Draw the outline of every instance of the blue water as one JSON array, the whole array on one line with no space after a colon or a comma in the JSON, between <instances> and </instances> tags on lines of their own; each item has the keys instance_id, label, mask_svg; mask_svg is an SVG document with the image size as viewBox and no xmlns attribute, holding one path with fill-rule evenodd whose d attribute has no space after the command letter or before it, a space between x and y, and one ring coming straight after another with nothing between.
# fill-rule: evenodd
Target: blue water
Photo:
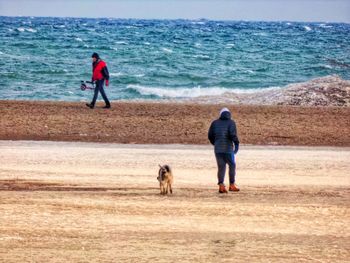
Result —
<instances>
[{"instance_id":1,"label":"blue water","mask_svg":"<svg viewBox=\"0 0 350 263\"><path fill-rule=\"evenodd\" d=\"M91 99L91 91L80 91L80 80L89 80L91 76L91 54L96 51L107 62L111 77L111 85L107 90L110 99L150 99L195 97L201 95L219 95L227 91L243 91L247 89L259 89L271 87L283 87L288 84L301 82L328 75L337 74L346 79L350 79L350 24L278 22L247 22L195 20L145 20L66 18L0 17L0 99L51 100L78 101Z\"/></svg>"}]
</instances>

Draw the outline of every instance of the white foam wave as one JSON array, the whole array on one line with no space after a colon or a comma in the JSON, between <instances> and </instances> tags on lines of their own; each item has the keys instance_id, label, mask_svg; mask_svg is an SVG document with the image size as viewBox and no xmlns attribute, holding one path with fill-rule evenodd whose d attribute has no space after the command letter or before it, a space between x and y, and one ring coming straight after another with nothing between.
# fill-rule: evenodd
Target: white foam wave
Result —
<instances>
[{"instance_id":1,"label":"white foam wave","mask_svg":"<svg viewBox=\"0 0 350 263\"><path fill-rule=\"evenodd\" d=\"M269 35L265 32L261 32L257 33L253 33L254 36L267 36Z\"/></svg>"},{"instance_id":2,"label":"white foam wave","mask_svg":"<svg viewBox=\"0 0 350 263\"><path fill-rule=\"evenodd\" d=\"M195 24L202 25L207 24L205 22L199 21L192 21L191 24Z\"/></svg>"},{"instance_id":3,"label":"white foam wave","mask_svg":"<svg viewBox=\"0 0 350 263\"><path fill-rule=\"evenodd\" d=\"M16 31L22 32L26 32L24 31L35 33L37 32L37 30L32 28L26 28L20 27L16 29L18 30ZM11 29L10 31L12 31Z\"/></svg>"},{"instance_id":4,"label":"white foam wave","mask_svg":"<svg viewBox=\"0 0 350 263\"><path fill-rule=\"evenodd\" d=\"M192 98L203 97L218 96L222 95L226 93L247 94L255 93L262 91L279 89L279 87L275 87L267 88L259 90L255 89L231 89L220 87L213 87L203 88L199 86L192 88L171 88L151 87L147 87L139 85L128 85L126 88L131 89L136 91L142 95L147 96L151 95L156 96L162 98Z\"/></svg>"},{"instance_id":5,"label":"white foam wave","mask_svg":"<svg viewBox=\"0 0 350 263\"><path fill-rule=\"evenodd\" d=\"M166 53L173 53L173 50L166 48L162 48L162 50Z\"/></svg>"},{"instance_id":6,"label":"white foam wave","mask_svg":"<svg viewBox=\"0 0 350 263\"><path fill-rule=\"evenodd\" d=\"M312 28L308 26L304 26L304 29L307 31L311 31L312 29Z\"/></svg>"},{"instance_id":7,"label":"white foam wave","mask_svg":"<svg viewBox=\"0 0 350 263\"><path fill-rule=\"evenodd\" d=\"M138 77L144 77L146 75L144 74L136 74L133 76Z\"/></svg>"},{"instance_id":8,"label":"white foam wave","mask_svg":"<svg viewBox=\"0 0 350 263\"><path fill-rule=\"evenodd\" d=\"M148 42L144 42L145 45L152 45Z\"/></svg>"},{"instance_id":9,"label":"white foam wave","mask_svg":"<svg viewBox=\"0 0 350 263\"><path fill-rule=\"evenodd\" d=\"M29 32L36 33L37 31L37 30L32 28L29 28L25 30Z\"/></svg>"},{"instance_id":10,"label":"white foam wave","mask_svg":"<svg viewBox=\"0 0 350 263\"><path fill-rule=\"evenodd\" d=\"M324 28L332 28L332 26L325 24L320 24L319 27Z\"/></svg>"},{"instance_id":11,"label":"white foam wave","mask_svg":"<svg viewBox=\"0 0 350 263\"><path fill-rule=\"evenodd\" d=\"M207 55L203 55L199 54L200 55L195 55L192 57L197 58L205 59L209 59L211 58Z\"/></svg>"},{"instance_id":12,"label":"white foam wave","mask_svg":"<svg viewBox=\"0 0 350 263\"><path fill-rule=\"evenodd\" d=\"M116 77L124 75L124 73L120 72L112 73L114 72L108 74L111 76L112 76Z\"/></svg>"},{"instance_id":13,"label":"white foam wave","mask_svg":"<svg viewBox=\"0 0 350 263\"><path fill-rule=\"evenodd\" d=\"M116 44L127 45L127 42L123 41L117 41Z\"/></svg>"},{"instance_id":14,"label":"white foam wave","mask_svg":"<svg viewBox=\"0 0 350 263\"><path fill-rule=\"evenodd\" d=\"M0 51L0 55L4 54L4 53Z\"/></svg>"},{"instance_id":15,"label":"white foam wave","mask_svg":"<svg viewBox=\"0 0 350 263\"><path fill-rule=\"evenodd\" d=\"M74 39L77 41L81 42L84 41L80 38L78 37Z\"/></svg>"},{"instance_id":16,"label":"white foam wave","mask_svg":"<svg viewBox=\"0 0 350 263\"><path fill-rule=\"evenodd\" d=\"M116 77L128 75L126 74L122 72L113 72L109 74L111 75L110 76ZM129 75L130 76L139 77L143 77L146 75L144 74L133 74L135 75Z\"/></svg>"}]
</instances>

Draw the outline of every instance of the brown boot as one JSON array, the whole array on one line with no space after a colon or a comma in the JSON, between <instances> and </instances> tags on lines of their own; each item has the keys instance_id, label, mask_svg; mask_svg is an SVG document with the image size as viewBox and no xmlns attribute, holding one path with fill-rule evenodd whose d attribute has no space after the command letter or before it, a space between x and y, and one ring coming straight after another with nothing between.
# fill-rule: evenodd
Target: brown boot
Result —
<instances>
[{"instance_id":1,"label":"brown boot","mask_svg":"<svg viewBox=\"0 0 350 263\"><path fill-rule=\"evenodd\" d=\"M225 187L225 185L221 184L219 186L219 193L228 193Z\"/></svg>"},{"instance_id":2,"label":"brown boot","mask_svg":"<svg viewBox=\"0 0 350 263\"><path fill-rule=\"evenodd\" d=\"M234 184L230 184L229 191L232 191L237 192L241 190Z\"/></svg>"}]
</instances>

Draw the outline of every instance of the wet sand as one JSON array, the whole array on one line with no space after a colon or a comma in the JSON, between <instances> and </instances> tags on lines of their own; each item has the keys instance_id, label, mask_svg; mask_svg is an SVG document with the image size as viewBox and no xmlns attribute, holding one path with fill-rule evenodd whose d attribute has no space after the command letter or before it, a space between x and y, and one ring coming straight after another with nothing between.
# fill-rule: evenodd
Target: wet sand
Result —
<instances>
[{"instance_id":1,"label":"wet sand","mask_svg":"<svg viewBox=\"0 0 350 263\"><path fill-rule=\"evenodd\" d=\"M191 145L127 145L103 143L8 141L0 141L0 261L5 262L347 262L350 257L350 176L350 148L322 147L242 146L237 158L238 169L237 180L242 192L221 195L217 193L215 160L211 146ZM172 165L175 177L173 196L160 196L156 180L158 163Z\"/></svg>"},{"instance_id":2,"label":"wet sand","mask_svg":"<svg viewBox=\"0 0 350 263\"><path fill-rule=\"evenodd\" d=\"M264 145L298 145L321 146L350 146L350 107L306 107L284 106L251 106L222 104L218 105L208 105L192 103L174 103L114 102L110 110L102 109L102 103L93 110L87 108L83 102L46 102L24 101L2 101L0 103L0 140L38 140L61 141L108 142L134 144L208 144L207 132L212 120L218 118L218 113L223 106L228 106L232 112L237 125L240 140L243 144Z\"/></svg>"}]
</instances>

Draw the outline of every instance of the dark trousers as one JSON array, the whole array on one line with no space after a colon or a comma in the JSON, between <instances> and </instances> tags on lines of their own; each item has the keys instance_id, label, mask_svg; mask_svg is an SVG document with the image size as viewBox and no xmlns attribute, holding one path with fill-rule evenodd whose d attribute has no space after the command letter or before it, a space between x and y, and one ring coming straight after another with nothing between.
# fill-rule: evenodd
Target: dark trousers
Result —
<instances>
[{"instance_id":1,"label":"dark trousers","mask_svg":"<svg viewBox=\"0 0 350 263\"><path fill-rule=\"evenodd\" d=\"M91 103L93 105L95 105L98 95L99 91L101 93L102 97L108 107L110 104L110 103L108 99L104 90L104 80L97 80L96 82L96 86L95 86L93 99Z\"/></svg>"},{"instance_id":2,"label":"dark trousers","mask_svg":"<svg viewBox=\"0 0 350 263\"><path fill-rule=\"evenodd\" d=\"M235 182L236 168L235 157L233 152L231 153L215 153L218 169L218 175L217 173L218 179L218 184L224 184L225 175L226 169L226 164L228 164L229 168L229 178L230 184L234 184Z\"/></svg>"}]
</instances>

